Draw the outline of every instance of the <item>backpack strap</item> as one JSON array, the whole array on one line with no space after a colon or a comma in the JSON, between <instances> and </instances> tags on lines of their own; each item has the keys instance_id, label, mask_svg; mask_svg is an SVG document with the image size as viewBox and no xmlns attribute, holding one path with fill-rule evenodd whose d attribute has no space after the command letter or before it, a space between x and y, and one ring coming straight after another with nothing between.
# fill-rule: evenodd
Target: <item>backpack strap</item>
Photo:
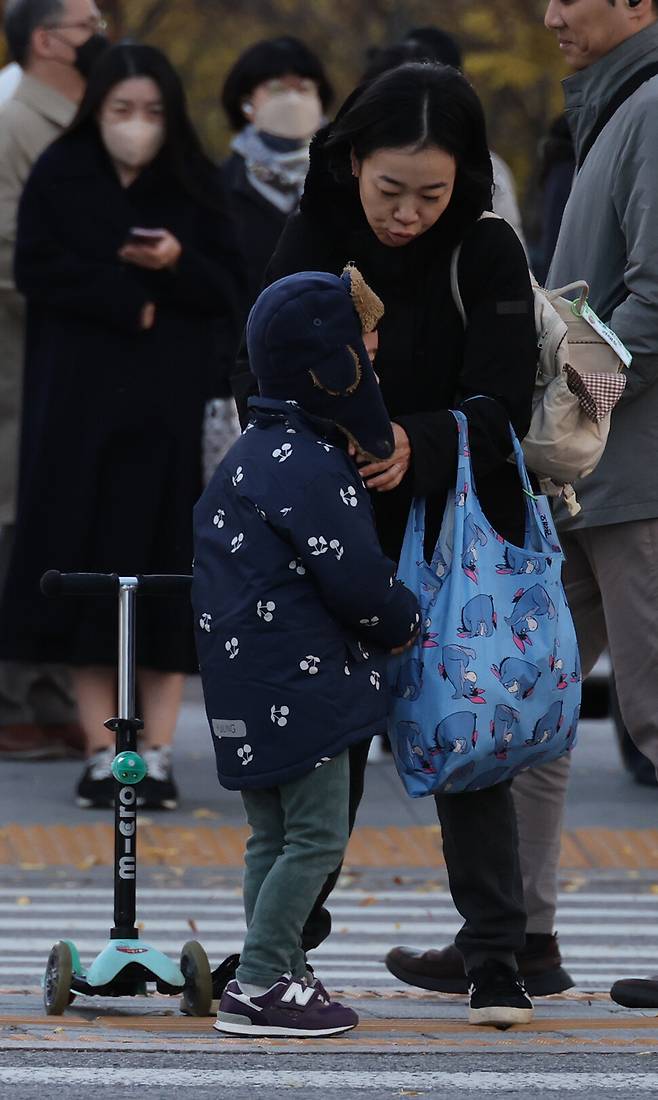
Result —
<instances>
[{"instance_id":1,"label":"backpack strap","mask_svg":"<svg viewBox=\"0 0 658 1100\"><path fill-rule=\"evenodd\" d=\"M626 81L622 85L598 116L581 149L577 167L577 173L581 170L586 159L597 139L607 124L613 117L626 100L645 83L658 74L658 62L654 62L641 68Z\"/></svg>"},{"instance_id":2,"label":"backpack strap","mask_svg":"<svg viewBox=\"0 0 658 1100\"><path fill-rule=\"evenodd\" d=\"M450 272L450 282L452 298L456 308L461 318L464 329L467 325L467 316L460 289L459 283L458 272L459 260L462 252L463 240L454 249L451 257ZM490 219L503 220L500 216L491 211L483 211L478 221Z\"/></svg>"},{"instance_id":3,"label":"backpack strap","mask_svg":"<svg viewBox=\"0 0 658 1100\"><path fill-rule=\"evenodd\" d=\"M460 242L453 251L451 259L450 274L450 282L453 301L461 318L464 329L467 325L467 320L466 313L459 285L458 274L458 266L462 248L462 242Z\"/></svg>"}]
</instances>

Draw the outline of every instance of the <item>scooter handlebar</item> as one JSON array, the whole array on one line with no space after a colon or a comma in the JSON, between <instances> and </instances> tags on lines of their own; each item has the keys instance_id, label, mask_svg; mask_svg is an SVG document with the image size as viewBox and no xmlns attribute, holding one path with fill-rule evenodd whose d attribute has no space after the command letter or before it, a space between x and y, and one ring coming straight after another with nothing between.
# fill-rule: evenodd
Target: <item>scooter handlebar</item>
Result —
<instances>
[{"instance_id":1,"label":"scooter handlebar","mask_svg":"<svg viewBox=\"0 0 658 1100\"><path fill-rule=\"evenodd\" d=\"M149 595L190 595L192 575L139 575L139 591Z\"/></svg>"},{"instance_id":2,"label":"scooter handlebar","mask_svg":"<svg viewBox=\"0 0 658 1100\"><path fill-rule=\"evenodd\" d=\"M115 574L87 573L62 573L56 570L50 570L41 577L40 585L42 593L46 596L75 595L93 595L116 594L119 586L119 576Z\"/></svg>"},{"instance_id":3,"label":"scooter handlebar","mask_svg":"<svg viewBox=\"0 0 658 1100\"><path fill-rule=\"evenodd\" d=\"M40 584L42 593L46 596L81 595L109 595L118 593L121 580L119 574L83 573L62 573L56 570L50 570L42 576ZM138 592L151 595L189 595L192 581L192 577L188 575L139 575L138 579Z\"/></svg>"}]
</instances>

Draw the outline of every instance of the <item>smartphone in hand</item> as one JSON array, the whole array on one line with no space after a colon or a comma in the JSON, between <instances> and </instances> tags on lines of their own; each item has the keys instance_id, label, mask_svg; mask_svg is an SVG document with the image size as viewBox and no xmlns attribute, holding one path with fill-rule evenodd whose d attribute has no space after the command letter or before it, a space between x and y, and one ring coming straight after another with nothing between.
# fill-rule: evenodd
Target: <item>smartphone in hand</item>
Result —
<instances>
[{"instance_id":1,"label":"smartphone in hand","mask_svg":"<svg viewBox=\"0 0 658 1100\"><path fill-rule=\"evenodd\" d=\"M153 229L133 227L128 232L126 243L130 244L151 246L156 245L165 237L165 230L161 229Z\"/></svg>"}]
</instances>

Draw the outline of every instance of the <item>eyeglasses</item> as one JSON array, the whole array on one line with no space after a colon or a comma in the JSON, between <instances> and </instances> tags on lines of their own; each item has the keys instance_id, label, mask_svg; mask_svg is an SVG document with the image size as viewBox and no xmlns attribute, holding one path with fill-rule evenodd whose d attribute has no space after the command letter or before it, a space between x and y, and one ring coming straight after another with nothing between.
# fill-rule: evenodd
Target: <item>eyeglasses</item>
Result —
<instances>
[{"instance_id":1,"label":"eyeglasses","mask_svg":"<svg viewBox=\"0 0 658 1100\"><path fill-rule=\"evenodd\" d=\"M75 29L86 30L92 33L104 33L108 28L108 21L101 17L96 19L92 18L83 21L64 23L52 23L46 25L48 29Z\"/></svg>"}]
</instances>

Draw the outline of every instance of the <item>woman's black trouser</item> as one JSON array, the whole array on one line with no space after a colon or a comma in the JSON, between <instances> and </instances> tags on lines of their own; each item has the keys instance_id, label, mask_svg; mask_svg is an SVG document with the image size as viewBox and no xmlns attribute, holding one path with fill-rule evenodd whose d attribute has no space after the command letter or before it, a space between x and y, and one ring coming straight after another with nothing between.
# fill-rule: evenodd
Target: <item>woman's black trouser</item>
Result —
<instances>
[{"instance_id":1,"label":"woman's black trouser","mask_svg":"<svg viewBox=\"0 0 658 1100\"><path fill-rule=\"evenodd\" d=\"M480 791L453 795L437 795L436 801L443 837L443 847L453 901L465 922L455 941L464 958L467 972L478 966L486 959L495 958L516 968L515 952L524 947L526 921L521 873L519 864L517 827L509 782ZM337 883L340 872L339 866L325 883L305 926L302 942L305 951L311 950L324 941L331 931L331 917L324 904ZM369 742L364 742L350 748L350 832L362 797Z\"/></svg>"}]
</instances>

